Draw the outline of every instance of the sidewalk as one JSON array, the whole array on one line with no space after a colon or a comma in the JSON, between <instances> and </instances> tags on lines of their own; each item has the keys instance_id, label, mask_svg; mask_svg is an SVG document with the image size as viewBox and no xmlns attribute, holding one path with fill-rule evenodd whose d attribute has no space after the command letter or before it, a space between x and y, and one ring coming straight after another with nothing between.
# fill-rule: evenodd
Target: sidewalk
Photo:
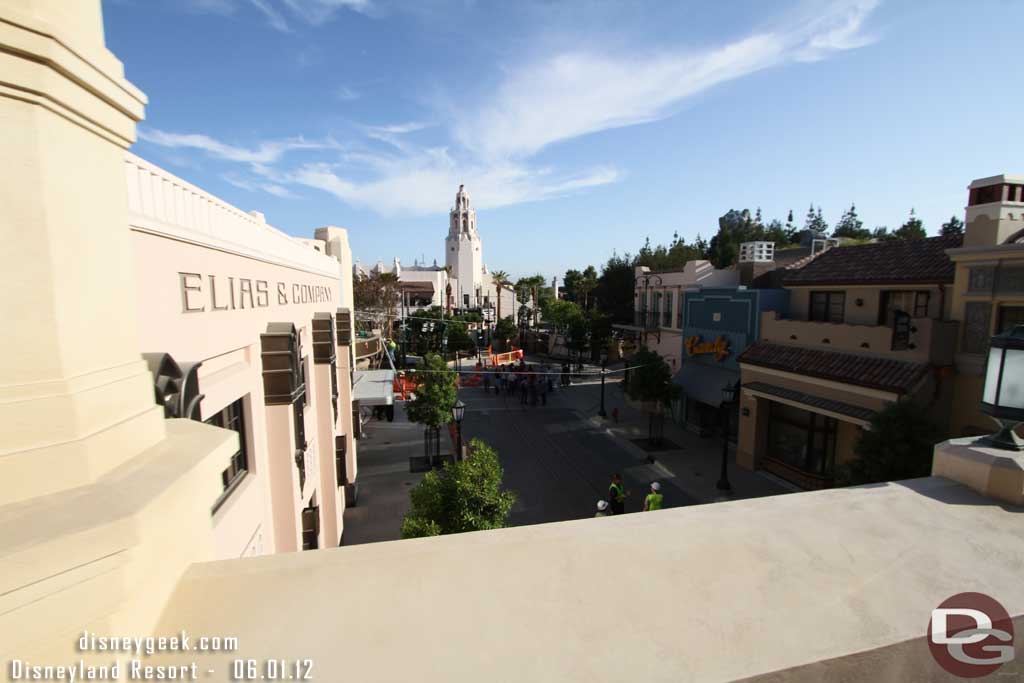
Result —
<instances>
[{"instance_id":1,"label":"sidewalk","mask_svg":"<svg viewBox=\"0 0 1024 683\"><path fill-rule=\"evenodd\" d=\"M653 456L658 464L674 477L674 484L696 500L705 503L760 497L789 493L796 490L761 473L749 471L736 465L734 449L728 455L728 477L732 487L731 493L724 493L716 488L721 468L721 441L716 437L703 438L686 430L669 418L665 417L663 434L666 441L674 443L678 448L648 452L632 441L648 438L649 415L628 403L621 386L622 372L607 376L605 391L605 406L608 417L603 419L597 415L600 404L600 379L595 377L574 378L572 388L563 394L571 403L582 420L595 427L604 426L607 432L615 437L624 448L631 449L642 457ZM600 371L598 366L584 365L584 372ZM617 424L612 417L614 407L619 409L619 419ZM621 363L609 367L609 372L621 367Z\"/></svg>"}]
</instances>

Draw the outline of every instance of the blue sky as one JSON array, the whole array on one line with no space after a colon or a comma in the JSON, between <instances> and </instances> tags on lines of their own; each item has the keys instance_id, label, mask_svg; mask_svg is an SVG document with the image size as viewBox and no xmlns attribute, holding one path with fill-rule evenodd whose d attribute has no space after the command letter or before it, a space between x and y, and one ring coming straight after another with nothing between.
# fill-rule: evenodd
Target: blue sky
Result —
<instances>
[{"instance_id":1,"label":"blue sky","mask_svg":"<svg viewBox=\"0 0 1024 683\"><path fill-rule=\"evenodd\" d=\"M719 216L731 208L761 208L766 219L785 218L790 207L801 224L810 202L821 206L830 224L854 201L867 227L900 225L913 206L932 235L951 214L962 216L967 184L976 177L1024 170L1019 51L1022 6L1009 1L939 2L844 0L833 2L582 2L415 0L108 0L103 4L108 47L125 63L127 75L150 99L134 152L246 210L262 210L271 224L306 238L320 224L346 226L356 256L364 262L442 258L448 210L462 181L476 204L487 266L517 275L559 275L569 267L598 266L614 252L635 252L649 235L654 243L715 233Z\"/></svg>"}]
</instances>

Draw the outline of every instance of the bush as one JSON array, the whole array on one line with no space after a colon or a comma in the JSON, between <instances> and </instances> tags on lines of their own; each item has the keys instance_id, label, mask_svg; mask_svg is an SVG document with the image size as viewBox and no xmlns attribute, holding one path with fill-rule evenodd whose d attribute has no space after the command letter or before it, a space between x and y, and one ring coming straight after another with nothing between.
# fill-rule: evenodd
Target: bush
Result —
<instances>
[{"instance_id":1,"label":"bush","mask_svg":"<svg viewBox=\"0 0 1024 683\"><path fill-rule=\"evenodd\" d=\"M496 452L480 440L474 439L469 443L471 456L454 464L447 463L442 470L429 472L410 493L412 507L402 523L402 538L409 538L466 532L504 527L515 500L514 493L501 489L503 472Z\"/></svg>"},{"instance_id":2,"label":"bush","mask_svg":"<svg viewBox=\"0 0 1024 683\"><path fill-rule=\"evenodd\" d=\"M889 403L871 419L869 429L862 431L855 447L856 459L837 468L835 480L838 485L858 485L930 476L934 446L941 438L939 431L920 406L911 402Z\"/></svg>"}]
</instances>

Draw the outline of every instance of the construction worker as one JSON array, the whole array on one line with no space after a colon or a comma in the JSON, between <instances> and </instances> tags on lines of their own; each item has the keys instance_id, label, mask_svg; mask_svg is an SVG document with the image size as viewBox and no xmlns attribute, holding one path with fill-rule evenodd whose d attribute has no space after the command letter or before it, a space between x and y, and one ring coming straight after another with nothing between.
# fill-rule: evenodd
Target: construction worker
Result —
<instances>
[{"instance_id":1,"label":"construction worker","mask_svg":"<svg viewBox=\"0 0 1024 683\"><path fill-rule=\"evenodd\" d=\"M611 514L608 509L609 505L607 501L603 500L599 500L597 503L597 511L594 517L603 517L608 516Z\"/></svg>"},{"instance_id":2,"label":"construction worker","mask_svg":"<svg viewBox=\"0 0 1024 683\"><path fill-rule=\"evenodd\" d=\"M657 482L652 482L650 486L650 492L645 498L643 506L643 511L650 511L661 510L663 503L663 496L660 492L660 484Z\"/></svg>"},{"instance_id":3,"label":"construction worker","mask_svg":"<svg viewBox=\"0 0 1024 683\"><path fill-rule=\"evenodd\" d=\"M609 501L612 514L616 515L625 513L624 504L627 493L623 487L621 475L616 472L612 478L612 482L609 487Z\"/></svg>"}]
</instances>

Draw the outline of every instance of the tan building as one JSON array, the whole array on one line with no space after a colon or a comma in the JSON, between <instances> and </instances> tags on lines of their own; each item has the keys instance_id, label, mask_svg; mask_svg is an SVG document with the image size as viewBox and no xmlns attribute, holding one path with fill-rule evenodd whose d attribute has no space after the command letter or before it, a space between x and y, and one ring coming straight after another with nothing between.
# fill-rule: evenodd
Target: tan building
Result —
<instances>
[{"instance_id":1,"label":"tan building","mask_svg":"<svg viewBox=\"0 0 1024 683\"><path fill-rule=\"evenodd\" d=\"M1024 322L1024 189L1024 176L1001 175L975 180L970 184L963 246L946 251L956 266L955 282L952 290L952 318L961 321L961 333L957 341L956 367L957 371L954 407L952 414L951 434L956 435L986 434L993 431L993 421L979 410L987 355L990 338Z\"/></svg>"},{"instance_id":2,"label":"tan building","mask_svg":"<svg viewBox=\"0 0 1024 683\"><path fill-rule=\"evenodd\" d=\"M945 251L961 245L961 235L908 241L890 241L858 246L832 248L782 278L790 292L789 313L784 318L772 310L762 314L759 342L749 347L739 358L742 380L737 461L745 467L766 470L807 489L830 487L836 466L853 458L858 432L885 403L909 400L921 402L940 426L948 424L957 323L951 320L954 268Z\"/></svg>"}]
</instances>

